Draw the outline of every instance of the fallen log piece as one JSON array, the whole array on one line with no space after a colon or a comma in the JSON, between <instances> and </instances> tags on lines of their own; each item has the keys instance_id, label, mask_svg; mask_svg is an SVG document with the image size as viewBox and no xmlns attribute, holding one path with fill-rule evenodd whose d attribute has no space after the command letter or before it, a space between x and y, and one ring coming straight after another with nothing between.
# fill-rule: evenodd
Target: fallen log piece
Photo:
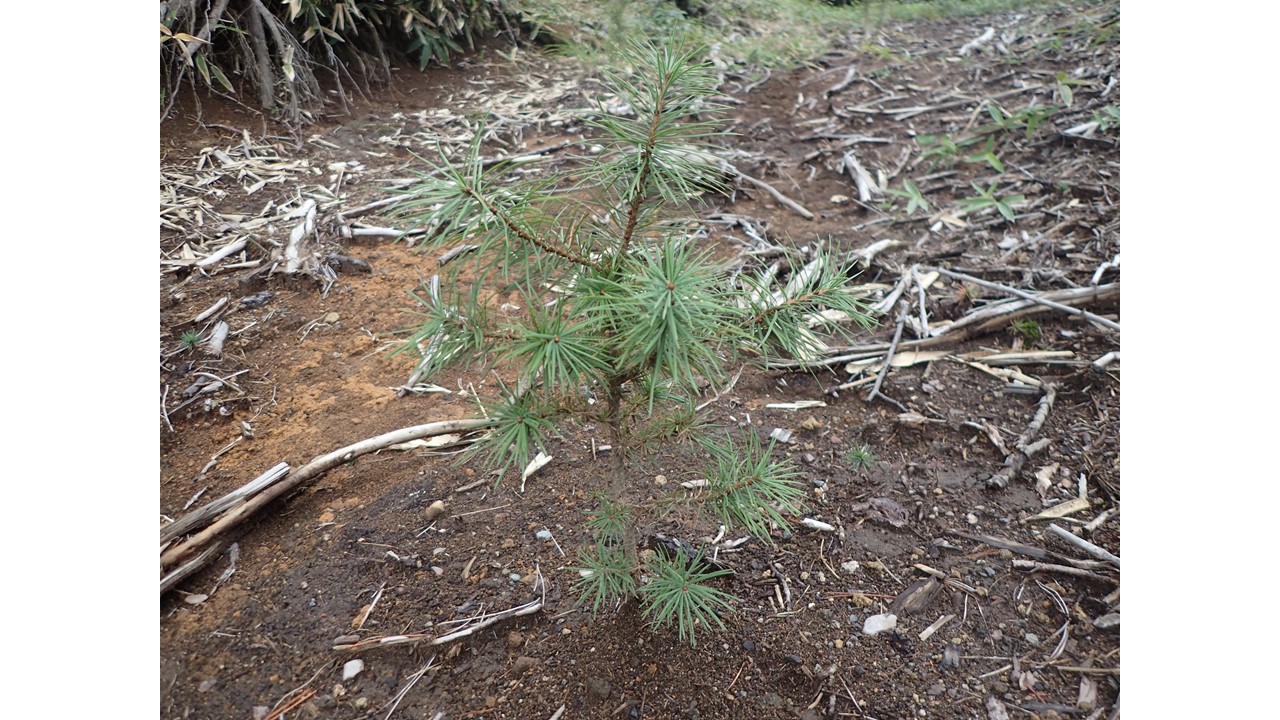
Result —
<instances>
[{"instance_id":1,"label":"fallen log piece","mask_svg":"<svg viewBox=\"0 0 1280 720\"><path fill-rule=\"evenodd\" d=\"M270 503L322 475L328 471L357 457L408 441L442 434L480 429L492 424L493 420L482 418L434 422L400 429L367 439L318 457L282 481L276 483L245 502L228 510L206 528L177 545L161 553L160 562L162 571L175 567L194 555L200 554L204 561L200 564L191 563L183 566L189 573L216 557L216 553L207 553L207 546L220 541L223 536Z\"/></svg>"},{"instance_id":2,"label":"fallen log piece","mask_svg":"<svg viewBox=\"0 0 1280 720\"><path fill-rule=\"evenodd\" d=\"M287 462L281 462L255 479L226 495L213 501L160 529L160 542L162 546L173 539L201 528L212 521L214 517L251 498L288 474L290 468Z\"/></svg>"}]
</instances>

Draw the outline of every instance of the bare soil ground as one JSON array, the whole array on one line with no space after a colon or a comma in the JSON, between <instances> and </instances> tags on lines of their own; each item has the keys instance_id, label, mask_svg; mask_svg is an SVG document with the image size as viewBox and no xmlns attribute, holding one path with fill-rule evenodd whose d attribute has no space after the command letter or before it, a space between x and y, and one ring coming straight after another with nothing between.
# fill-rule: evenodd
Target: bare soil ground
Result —
<instances>
[{"instance_id":1,"label":"bare soil ground","mask_svg":"<svg viewBox=\"0 0 1280 720\"><path fill-rule=\"evenodd\" d=\"M720 555L736 572L723 587L742 599L724 631L704 632L693 649L666 630L648 631L632 606L596 617L574 606L572 556L588 539L582 518L607 461L592 456L604 432L583 424L552 444L554 460L519 489L422 450L382 451L339 466L238 529L233 575L227 553L160 599L162 718L365 718L894 718L1105 717L1119 709L1118 568L1101 562L1079 574L1027 569L1027 562L1084 567L1091 558L1047 533L1050 521L1119 554L1119 362L1095 369L1091 362L1119 348L1119 331L1044 307L1021 331L1004 320L966 339L934 344L937 356L909 356L905 344L876 401L867 401L870 382L838 391L840 384L877 374L836 361L809 373L751 367L706 410L710 423L793 435L778 451L793 459L814 491L809 515L839 530L778 529L776 547L752 542ZM455 149L486 119L493 156L553 147L584 132L572 110L592 108L600 88L583 69L521 50L511 61L490 50L446 70L407 74L349 115L293 134L222 105L206 103L202 125L187 115L162 127L160 512L168 523L284 461L298 468L314 457L397 427L476 415L472 393L487 394L492 378L465 368L427 379L446 391L396 396L415 366L410 355L389 356L412 323L410 293L439 261L387 236L343 237L342 227L403 227L383 206L350 218L341 214L384 197L438 142ZM722 89L731 107L723 156L813 213L810 221L749 182L701 209L708 239L734 251L774 244L802 250L820 241L854 252L884 239L898 241L874 257L858 280L882 297L920 264L1035 293L1118 283L1119 223L1119 131L1107 125L1066 134L1119 102L1118 12L1090 9L911 23L849 33L847 42L804 68L767 74L726 67ZM915 339L922 309L934 330L1008 295L942 274L908 290L860 343L890 342L904 306L903 341ZM481 611L504 610L538 597L537 572L546 577L545 607L444 646L392 646L352 655L333 651L335 638L445 632ZM1011 115L1029 106L1062 108L1037 127L993 132L1002 172L982 158L983 142L960 148L955 158L925 157L917 135L969 137L992 123L987 97ZM308 197L318 203L317 235L329 264L292 277L273 266ZM659 495L697 474L697 458L673 445L634 465L635 482ZM931 207L907 216L905 198L875 197L864 203L840 160L848 150L881 188L913 178ZM1046 440L1003 490L987 484L1045 405L1045 384L1056 392L1034 440ZM1022 195L1013 223L990 207L961 215L961 201L996 182L995 198ZM208 336L219 320L230 328L221 357L181 345L184 330ZM705 544L718 528L672 521L654 530ZM1020 364L965 364L955 354L1032 351ZM930 581L923 564L946 578L927 601L902 606L904 592ZM1083 482L1088 499L1064 518L1031 518L1078 495ZM864 636L866 618L893 610L897 630ZM558 151L535 157L528 171L581 160ZM242 237L245 247L201 268L194 264ZM865 444L875 455L869 467L854 467L846 453ZM1087 310L1118 322L1118 301L1087 305ZM995 38L977 51L960 52L990 26ZM767 407L797 400L824 403L798 411ZM344 681L343 666L357 656L364 671ZM226 305L198 323L192 320L225 297Z\"/></svg>"}]
</instances>

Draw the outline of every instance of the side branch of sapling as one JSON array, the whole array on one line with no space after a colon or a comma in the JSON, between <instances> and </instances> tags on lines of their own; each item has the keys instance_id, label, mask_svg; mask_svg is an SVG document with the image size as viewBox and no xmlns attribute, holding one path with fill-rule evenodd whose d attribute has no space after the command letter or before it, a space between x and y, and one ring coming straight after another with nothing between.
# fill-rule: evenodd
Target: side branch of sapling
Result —
<instances>
[{"instance_id":1,"label":"side branch of sapling","mask_svg":"<svg viewBox=\"0 0 1280 720\"><path fill-rule=\"evenodd\" d=\"M534 235L495 205L487 198L469 186L463 186L463 192L481 204L485 209L491 213L522 240L541 249L585 268L599 269L598 265L566 248L558 247Z\"/></svg>"}]
</instances>

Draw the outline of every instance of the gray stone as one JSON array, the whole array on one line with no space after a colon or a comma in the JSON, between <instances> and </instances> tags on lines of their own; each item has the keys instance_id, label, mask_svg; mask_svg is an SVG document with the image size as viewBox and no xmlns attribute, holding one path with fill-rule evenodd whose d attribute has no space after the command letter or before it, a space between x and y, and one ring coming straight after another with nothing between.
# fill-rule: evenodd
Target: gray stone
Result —
<instances>
[{"instance_id":1,"label":"gray stone","mask_svg":"<svg viewBox=\"0 0 1280 720\"><path fill-rule=\"evenodd\" d=\"M611 688L609 680L593 676L587 680L587 688L588 692L591 696L600 700L604 700L608 698Z\"/></svg>"}]
</instances>

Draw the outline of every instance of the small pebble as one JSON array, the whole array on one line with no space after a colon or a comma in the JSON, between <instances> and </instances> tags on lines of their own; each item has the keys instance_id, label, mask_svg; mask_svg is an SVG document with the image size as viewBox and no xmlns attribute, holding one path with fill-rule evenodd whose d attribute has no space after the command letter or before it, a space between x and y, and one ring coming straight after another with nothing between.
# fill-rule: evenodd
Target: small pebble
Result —
<instances>
[{"instance_id":1,"label":"small pebble","mask_svg":"<svg viewBox=\"0 0 1280 720\"><path fill-rule=\"evenodd\" d=\"M850 560L841 564L841 569L849 573L854 573L858 571L860 566L859 562L855 560Z\"/></svg>"},{"instance_id":2,"label":"small pebble","mask_svg":"<svg viewBox=\"0 0 1280 720\"><path fill-rule=\"evenodd\" d=\"M520 573L516 572L513 572L508 575L509 579L513 582L519 582L522 577Z\"/></svg>"},{"instance_id":3,"label":"small pebble","mask_svg":"<svg viewBox=\"0 0 1280 720\"><path fill-rule=\"evenodd\" d=\"M349 661L343 665L342 681L346 682L354 678L364 669L364 661L358 658Z\"/></svg>"},{"instance_id":4,"label":"small pebble","mask_svg":"<svg viewBox=\"0 0 1280 720\"><path fill-rule=\"evenodd\" d=\"M1026 633L1024 637L1027 643L1033 646L1038 646L1040 642L1040 639L1038 635L1034 633Z\"/></svg>"},{"instance_id":5,"label":"small pebble","mask_svg":"<svg viewBox=\"0 0 1280 720\"><path fill-rule=\"evenodd\" d=\"M966 522L971 525L975 525L978 523L978 519L976 515L972 513L968 513L966 516Z\"/></svg>"},{"instance_id":6,"label":"small pebble","mask_svg":"<svg viewBox=\"0 0 1280 720\"><path fill-rule=\"evenodd\" d=\"M897 621L897 616L893 614L884 614L874 615L867 618L863 626L863 633L868 636L874 636L882 632L892 630L896 627Z\"/></svg>"},{"instance_id":7,"label":"small pebble","mask_svg":"<svg viewBox=\"0 0 1280 720\"><path fill-rule=\"evenodd\" d=\"M668 481L667 476L659 474L654 479L654 484L660 486L665 485Z\"/></svg>"},{"instance_id":8,"label":"small pebble","mask_svg":"<svg viewBox=\"0 0 1280 720\"><path fill-rule=\"evenodd\" d=\"M426 514L428 521L433 520L445 512L445 505L443 501L437 500L430 504L427 509Z\"/></svg>"},{"instance_id":9,"label":"small pebble","mask_svg":"<svg viewBox=\"0 0 1280 720\"><path fill-rule=\"evenodd\" d=\"M547 541L552 539L552 534L548 529L544 529L536 532L535 534L536 538L543 541Z\"/></svg>"}]
</instances>

